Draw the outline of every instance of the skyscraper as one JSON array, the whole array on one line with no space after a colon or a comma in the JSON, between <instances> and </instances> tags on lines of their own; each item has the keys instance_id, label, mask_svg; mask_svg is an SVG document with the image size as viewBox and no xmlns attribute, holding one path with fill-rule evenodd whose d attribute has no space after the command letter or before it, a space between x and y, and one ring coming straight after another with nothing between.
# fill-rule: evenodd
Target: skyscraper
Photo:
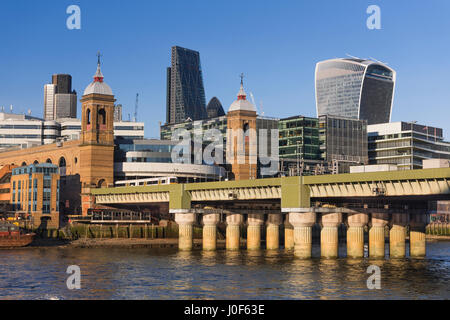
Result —
<instances>
[{"instance_id":1,"label":"skyscraper","mask_svg":"<svg viewBox=\"0 0 450 320\"><path fill-rule=\"evenodd\" d=\"M194 121L207 118L206 111L206 103L202 75L199 52L177 46L173 46L171 53L172 62L167 71L167 103L166 122L169 124L182 122L189 118Z\"/></svg>"},{"instance_id":2,"label":"skyscraper","mask_svg":"<svg viewBox=\"0 0 450 320\"><path fill-rule=\"evenodd\" d=\"M348 117L361 120L367 120L369 124L385 123L390 122L393 102L396 78L396 72L387 66L379 62L368 60L353 58L341 58L328 60L317 63L315 75L316 97L316 106L318 116L325 115L331 115L344 117Z\"/></svg>"},{"instance_id":3,"label":"skyscraper","mask_svg":"<svg viewBox=\"0 0 450 320\"><path fill-rule=\"evenodd\" d=\"M75 91L72 91L72 76L65 74L56 74L52 76L52 84L46 84L44 87L44 116L45 120L54 120L62 118L76 118L77 112L77 95Z\"/></svg>"}]
</instances>

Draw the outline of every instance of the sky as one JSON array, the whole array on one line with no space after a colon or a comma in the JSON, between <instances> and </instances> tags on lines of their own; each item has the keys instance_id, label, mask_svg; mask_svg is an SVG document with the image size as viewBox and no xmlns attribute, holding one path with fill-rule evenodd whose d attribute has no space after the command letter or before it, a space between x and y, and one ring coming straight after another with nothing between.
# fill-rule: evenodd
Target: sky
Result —
<instances>
[{"instance_id":1,"label":"sky","mask_svg":"<svg viewBox=\"0 0 450 320\"><path fill-rule=\"evenodd\" d=\"M444 137L450 141L450 61L449 20L450 0L411 1L359 0L272 1L234 0L173 0L169 1L137 0L91 0L85 1L67 0L16 0L12 1L0 1L0 105L9 110L10 105L19 113L31 110L32 115L41 117L43 112L43 86L51 81L51 74L67 73L73 76L73 87L80 96L95 74L98 50L102 53L102 71L117 100L124 107L123 118L133 117L136 93L140 95L138 121L145 122L145 137L159 137L159 122L165 122L166 104L166 69L170 64L170 47L176 45L199 51L200 55L207 103L214 96L218 97L226 110L236 98L240 82L239 74L244 73L246 91L253 94L260 114L279 118L297 115L316 116L314 82L315 64L321 60L343 57L347 54L363 58L373 58L386 63L398 72L392 117L392 121L417 121L422 124L444 128ZM366 23L369 16L366 12L369 5L378 5L381 10L381 30L368 30ZM70 16L66 11L70 5L78 5L81 10L81 30L69 30L65 23ZM82 106L78 101L78 116Z\"/></svg>"}]
</instances>

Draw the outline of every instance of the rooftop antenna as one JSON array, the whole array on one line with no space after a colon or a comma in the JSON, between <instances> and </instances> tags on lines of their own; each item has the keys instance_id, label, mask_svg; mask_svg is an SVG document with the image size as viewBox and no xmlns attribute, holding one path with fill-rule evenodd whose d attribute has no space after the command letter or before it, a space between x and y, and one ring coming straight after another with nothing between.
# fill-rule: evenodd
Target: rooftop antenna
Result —
<instances>
[{"instance_id":1,"label":"rooftop antenna","mask_svg":"<svg viewBox=\"0 0 450 320\"><path fill-rule=\"evenodd\" d=\"M137 120L138 103L139 99L139 93L137 93L136 96L135 108L134 117L134 122L138 121Z\"/></svg>"},{"instance_id":2,"label":"rooftop antenna","mask_svg":"<svg viewBox=\"0 0 450 320\"><path fill-rule=\"evenodd\" d=\"M100 51L97 52L98 62L98 66L102 65L101 64L101 58L102 56Z\"/></svg>"},{"instance_id":3,"label":"rooftop antenna","mask_svg":"<svg viewBox=\"0 0 450 320\"><path fill-rule=\"evenodd\" d=\"M10 107L10 111L12 114L13 110L13 105L11 103Z\"/></svg>"},{"instance_id":4,"label":"rooftop antenna","mask_svg":"<svg viewBox=\"0 0 450 320\"><path fill-rule=\"evenodd\" d=\"M263 102L261 99L260 104L261 117L262 116L264 116L263 106Z\"/></svg>"},{"instance_id":5,"label":"rooftop antenna","mask_svg":"<svg viewBox=\"0 0 450 320\"><path fill-rule=\"evenodd\" d=\"M360 60L362 59L351 55L347 53L346 52L346 56L347 56L351 58Z\"/></svg>"},{"instance_id":6,"label":"rooftop antenna","mask_svg":"<svg viewBox=\"0 0 450 320\"><path fill-rule=\"evenodd\" d=\"M368 58L371 59L373 61L386 65L388 65L388 63L383 62L371 57Z\"/></svg>"}]
</instances>

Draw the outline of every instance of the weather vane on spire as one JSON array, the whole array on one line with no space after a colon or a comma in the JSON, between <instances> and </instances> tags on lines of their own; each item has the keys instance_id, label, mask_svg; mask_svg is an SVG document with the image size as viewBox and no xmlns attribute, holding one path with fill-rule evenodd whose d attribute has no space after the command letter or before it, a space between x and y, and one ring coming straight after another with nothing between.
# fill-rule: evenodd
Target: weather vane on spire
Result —
<instances>
[{"instance_id":1,"label":"weather vane on spire","mask_svg":"<svg viewBox=\"0 0 450 320\"><path fill-rule=\"evenodd\" d=\"M102 56L99 50L97 54L98 60L98 64L100 67L101 61L100 60Z\"/></svg>"},{"instance_id":2,"label":"weather vane on spire","mask_svg":"<svg viewBox=\"0 0 450 320\"><path fill-rule=\"evenodd\" d=\"M243 85L244 73L241 73L240 77L241 79L241 85Z\"/></svg>"}]
</instances>

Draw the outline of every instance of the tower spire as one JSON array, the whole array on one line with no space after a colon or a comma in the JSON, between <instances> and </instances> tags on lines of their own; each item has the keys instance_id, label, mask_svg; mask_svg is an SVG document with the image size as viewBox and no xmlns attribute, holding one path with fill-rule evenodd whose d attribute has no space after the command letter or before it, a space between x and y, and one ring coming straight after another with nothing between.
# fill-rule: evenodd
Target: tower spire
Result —
<instances>
[{"instance_id":1,"label":"tower spire","mask_svg":"<svg viewBox=\"0 0 450 320\"><path fill-rule=\"evenodd\" d=\"M103 82L104 77L101 71L101 55L100 51L98 51L97 56L98 59L97 64L97 70L95 75L94 76L94 82Z\"/></svg>"},{"instance_id":2,"label":"tower spire","mask_svg":"<svg viewBox=\"0 0 450 320\"><path fill-rule=\"evenodd\" d=\"M240 90L238 94L238 100L246 100L246 94L244 90L243 85L244 74L242 73L241 72L240 79L241 77Z\"/></svg>"}]
</instances>

